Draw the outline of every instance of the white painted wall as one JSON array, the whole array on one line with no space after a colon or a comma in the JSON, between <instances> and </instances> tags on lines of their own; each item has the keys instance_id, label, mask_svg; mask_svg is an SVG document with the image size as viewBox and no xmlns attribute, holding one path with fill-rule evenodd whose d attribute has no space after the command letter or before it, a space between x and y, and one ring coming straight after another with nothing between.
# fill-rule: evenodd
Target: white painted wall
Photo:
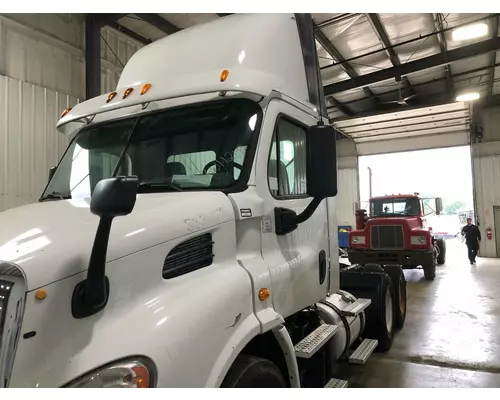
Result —
<instances>
[{"instance_id":1,"label":"white painted wall","mask_svg":"<svg viewBox=\"0 0 500 400\"><path fill-rule=\"evenodd\" d=\"M481 114L484 130L484 140L482 143L472 144L472 153L477 217L483 238L480 249L480 255L483 257L497 257L497 252L495 240L495 235L500 235L500 231L495 231L493 208L495 206L500 206L500 107L483 110ZM492 240L487 240L485 231L489 226L493 231L493 236Z\"/></svg>"},{"instance_id":2,"label":"white painted wall","mask_svg":"<svg viewBox=\"0 0 500 400\"><path fill-rule=\"evenodd\" d=\"M85 94L84 45L84 21L82 15L60 14L0 14L0 211L37 200L46 182L49 168L59 160L69 139L56 132L55 125L63 109L79 102ZM103 93L114 90L122 69L120 62L124 64L142 45L109 28L103 28L102 35L118 57L120 61L101 39L101 88Z\"/></svg>"}]
</instances>

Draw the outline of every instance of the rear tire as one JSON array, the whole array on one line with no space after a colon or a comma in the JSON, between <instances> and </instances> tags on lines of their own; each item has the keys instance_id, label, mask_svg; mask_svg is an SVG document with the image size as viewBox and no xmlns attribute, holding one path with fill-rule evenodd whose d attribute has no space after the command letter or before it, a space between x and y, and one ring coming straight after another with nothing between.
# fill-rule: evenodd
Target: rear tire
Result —
<instances>
[{"instance_id":1,"label":"rear tire","mask_svg":"<svg viewBox=\"0 0 500 400\"><path fill-rule=\"evenodd\" d=\"M446 241L443 239L437 239L437 246L439 249L439 254L437 258L437 263L438 265L442 265L445 264L446 256Z\"/></svg>"},{"instance_id":2,"label":"rear tire","mask_svg":"<svg viewBox=\"0 0 500 400\"><path fill-rule=\"evenodd\" d=\"M393 287L394 293L394 304L395 324L395 328L399 330L403 328L405 322L407 305L407 283L402 269L400 266L390 265L385 267L385 271L391 279Z\"/></svg>"},{"instance_id":3,"label":"rear tire","mask_svg":"<svg viewBox=\"0 0 500 400\"><path fill-rule=\"evenodd\" d=\"M275 364L268 360L260 357L243 354L240 354L229 370L221 386L223 388L286 388L287 384L280 370Z\"/></svg>"},{"instance_id":4,"label":"rear tire","mask_svg":"<svg viewBox=\"0 0 500 400\"><path fill-rule=\"evenodd\" d=\"M382 352L389 350L392 345L395 329L394 306L394 292L391 279L388 275L384 273L381 285L378 289L376 296L376 301L372 303L366 313L367 319L367 324L365 332L365 337L378 340L378 346L376 350Z\"/></svg>"}]
</instances>

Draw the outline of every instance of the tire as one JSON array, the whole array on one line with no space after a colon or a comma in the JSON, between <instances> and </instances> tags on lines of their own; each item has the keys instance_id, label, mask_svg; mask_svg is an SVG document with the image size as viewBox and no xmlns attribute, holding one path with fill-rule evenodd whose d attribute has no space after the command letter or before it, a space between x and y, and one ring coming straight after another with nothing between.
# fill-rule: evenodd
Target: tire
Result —
<instances>
[{"instance_id":1,"label":"tire","mask_svg":"<svg viewBox=\"0 0 500 400\"><path fill-rule=\"evenodd\" d=\"M275 364L268 360L260 357L243 354L240 354L229 370L221 386L223 388L286 388L287 384L280 370Z\"/></svg>"},{"instance_id":2,"label":"tire","mask_svg":"<svg viewBox=\"0 0 500 400\"><path fill-rule=\"evenodd\" d=\"M365 337L378 340L377 352L384 352L390 349L394 337L395 329L394 306L394 292L391 278L385 272L378 288L375 300L369 308L371 312L367 312L367 324L365 332Z\"/></svg>"},{"instance_id":3,"label":"tire","mask_svg":"<svg viewBox=\"0 0 500 400\"><path fill-rule=\"evenodd\" d=\"M399 266L388 265L390 266L385 266L385 272L390 276L393 287L394 293L394 300L395 328L399 330L403 328L405 321L406 317L407 301L407 283L402 268Z\"/></svg>"},{"instance_id":4,"label":"tire","mask_svg":"<svg viewBox=\"0 0 500 400\"><path fill-rule=\"evenodd\" d=\"M431 280L431 281L435 279L436 266L435 263L433 263L431 264L423 265L424 276L426 280Z\"/></svg>"},{"instance_id":5,"label":"tire","mask_svg":"<svg viewBox=\"0 0 500 400\"><path fill-rule=\"evenodd\" d=\"M380 265L379 264L369 263L370 264L365 264L362 269L364 273L365 272L384 272L384 268Z\"/></svg>"},{"instance_id":6,"label":"tire","mask_svg":"<svg viewBox=\"0 0 500 400\"><path fill-rule=\"evenodd\" d=\"M446 241L443 239L437 239L437 245L439 249L439 254L437 258L437 263L438 265L442 265L445 264L446 258Z\"/></svg>"}]
</instances>

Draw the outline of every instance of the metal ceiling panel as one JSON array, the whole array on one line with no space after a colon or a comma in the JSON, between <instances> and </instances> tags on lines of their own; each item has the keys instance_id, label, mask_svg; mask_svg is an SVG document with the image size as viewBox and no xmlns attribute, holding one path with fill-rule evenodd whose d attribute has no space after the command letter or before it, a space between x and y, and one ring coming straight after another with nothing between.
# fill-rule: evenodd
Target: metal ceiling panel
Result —
<instances>
[{"instance_id":1,"label":"metal ceiling panel","mask_svg":"<svg viewBox=\"0 0 500 400\"><path fill-rule=\"evenodd\" d=\"M142 20L134 14L130 14L118 20L118 23L131 30L146 38L154 41L162 38L166 36L164 32L157 28L149 24Z\"/></svg>"},{"instance_id":2,"label":"metal ceiling panel","mask_svg":"<svg viewBox=\"0 0 500 400\"><path fill-rule=\"evenodd\" d=\"M323 70L321 71L322 81L323 85L325 85L349 79L349 77L346 72L342 70L343 69L339 66L334 66L336 67L331 67ZM360 89L355 90L358 91L362 91L361 87Z\"/></svg>"},{"instance_id":3,"label":"metal ceiling panel","mask_svg":"<svg viewBox=\"0 0 500 400\"><path fill-rule=\"evenodd\" d=\"M343 103L350 102L352 101L361 99L366 98L365 94L361 91L348 91L350 92L346 92L340 93L334 96L336 100Z\"/></svg>"},{"instance_id":4,"label":"metal ceiling panel","mask_svg":"<svg viewBox=\"0 0 500 400\"><path fill-rule=\"evenodd\" d=\"M390 40L393 45L415 38L421 35L426 35L434 32L434 23L432 18L432 14L380 14L381 21L385 28ZM399 46L394 49L402 64L403 63L432 55L440 52L435 38L430 38Z\"/></svg>"},{"instance_id":5,"label":"metal ceiling panel","mask_svg":"<svg viewBox=\"0 0 500 400\"><path fill-rule=\"evenodd\" d=\"M165 19L179 28L184 29L188 28L195 25L204 23L220 18L217 14L213 13L161 13L160 16Z\"/></svg>"},{"instance_id":6,"label":"metal ceiling panel","mask_svg":"<svg viewBox=\"0 0 500 400\"><path fill-rule=\"evenodd\" d=\"M367 19L364 15L360 14L338 24L325 26L321 28L322 31L338 50L346 59L364 54L371 51L381 49L382 47L377 37Z\"/></svg>"},{"instance_id":7,"label":"metal ceiling panel","mask_svg":"<svg viewBox=\"0 0 500 400\"><path fill-rule=\"evenodd\" d=\"M468 71L485 66L489 65L490 59L489 54L483 54L470 59L466 59L455 62L451 65L454 74Z\"/></svg>"}]
</instances>

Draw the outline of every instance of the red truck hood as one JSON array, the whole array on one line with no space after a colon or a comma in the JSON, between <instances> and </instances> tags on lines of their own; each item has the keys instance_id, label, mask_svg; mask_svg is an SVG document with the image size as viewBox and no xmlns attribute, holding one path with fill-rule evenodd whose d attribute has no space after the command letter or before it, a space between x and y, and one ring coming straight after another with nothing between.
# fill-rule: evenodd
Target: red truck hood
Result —
<instances>
[{"instance_id":1,"label":"red truck hood","mask_svg":"<svg viewBox=\"0 0 500 400\"><path fill-rule=\"evenodd\" d=\"M366 228L370 229L369 228L374 225L401 225L405 226L409 229L422 229L422 217L394 217L390 218L384 217L379 217L377 218L372 218L368 220L366 224Z\"/></svg>"}]
</instances>

